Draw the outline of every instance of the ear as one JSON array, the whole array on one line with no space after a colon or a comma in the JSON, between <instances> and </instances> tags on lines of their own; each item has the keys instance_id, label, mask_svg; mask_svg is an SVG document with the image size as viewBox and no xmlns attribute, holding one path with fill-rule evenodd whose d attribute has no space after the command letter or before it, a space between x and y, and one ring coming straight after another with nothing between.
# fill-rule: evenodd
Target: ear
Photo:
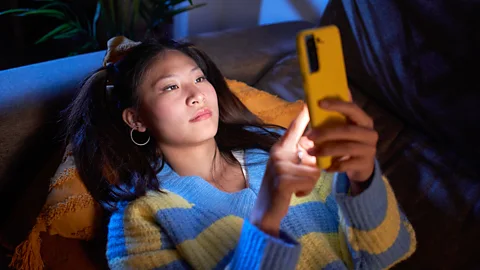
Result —
<instances>
[{"instance_id":1,"label":"ear","mask_svg":"<svg viewBox=\"0 0 480 270\"><path fill-rule=\"evenodd\" d=\"M122 116L123 121L132 128L140 132L145 132L147 128L143 122L141 121L139 116L137 112L132 108L128 108L123 111Z\"/></svg>"}]
</instances>

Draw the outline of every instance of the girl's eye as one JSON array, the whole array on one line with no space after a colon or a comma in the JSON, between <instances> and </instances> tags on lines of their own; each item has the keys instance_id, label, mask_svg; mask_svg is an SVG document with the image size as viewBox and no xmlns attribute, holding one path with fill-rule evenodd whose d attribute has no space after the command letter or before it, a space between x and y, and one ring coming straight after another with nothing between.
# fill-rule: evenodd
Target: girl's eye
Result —
<instances>
[{"instance_id":1,"label":"girl's eye","mask_svg":"<svg viewBox=\"0 0 480 270\"><path fill-rule=\"evenodd\" d=\"M170 91L173 90L178 89L178 86L176 85L171 85L166 87L162 90L166 91Z\"/></svg>"},{"instance_id":2,"label":"girl's eye","mask_svg":"<svg viewBox=\"0 0 480 270\"><path fill-rule=\"evenodd\" d=\"M206 77L204 76L200 76L202 77L197 78L195 82L197 83L202 82L206 80Z\"/></svg>"}]
</instances>

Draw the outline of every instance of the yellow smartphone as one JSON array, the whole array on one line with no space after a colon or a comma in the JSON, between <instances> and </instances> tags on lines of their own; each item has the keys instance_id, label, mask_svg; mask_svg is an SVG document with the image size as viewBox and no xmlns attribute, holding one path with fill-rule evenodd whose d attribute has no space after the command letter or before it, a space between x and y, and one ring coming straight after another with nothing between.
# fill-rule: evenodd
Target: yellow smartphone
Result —
<instances>
[{"instance_id":1,"label":"yellow smartphone","mask_svg":"<svg viewBox=\"0 0 480 270\"><path fill-rule=\"evenodd\" d=\"M302 76L306 102L309 110L310 118L310 127L315 128L341 124L346 122L345 117L340 113L324 110L318 106L318 102L323 99L339 99L345 101L351 101L346 74L340 32L338 28L332 25L318 28L302 30L297 35L297 40L296 38L298 59ZM317 166L322 169L326 169L331 165L332 157L321 157L317 158Z\"/></svg>"}]
</instances>

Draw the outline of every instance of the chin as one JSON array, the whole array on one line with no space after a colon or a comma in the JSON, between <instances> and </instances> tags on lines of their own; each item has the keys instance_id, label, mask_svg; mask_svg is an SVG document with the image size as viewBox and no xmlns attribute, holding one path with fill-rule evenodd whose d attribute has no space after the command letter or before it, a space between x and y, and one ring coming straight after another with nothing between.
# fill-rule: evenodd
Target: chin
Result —
<instances>
[{"instance_id":1,"label":"chin","mask_svg":"<svg viewBox=\"0 0 480 270\"><path fill-rule=\"evenodd\" d=\"M205 141L207 141L214 138L217 133L218 129L218 123L214 123L213 121L211 121L204 123L205 124L195 126L189 133L191 140L192 141L196 143L201 143Z\"/></svg>"}]
</instances>

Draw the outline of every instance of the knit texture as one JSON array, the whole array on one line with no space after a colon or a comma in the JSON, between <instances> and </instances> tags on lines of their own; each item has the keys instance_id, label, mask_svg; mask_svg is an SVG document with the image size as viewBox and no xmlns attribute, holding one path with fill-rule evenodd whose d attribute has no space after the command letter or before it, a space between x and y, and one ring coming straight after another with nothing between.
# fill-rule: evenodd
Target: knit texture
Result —
<instances>
[{"instance_id":1,"label":"knit texture","mask_svg":"<svg viewBox=\"0 0 480 270\"><path fill-rule=\"evenodd\" d=\"M349 181L345 173L331 174L323 172L314 190L310 195L300 198L293 196L288 214L282 221L280 238L276 238L264 233L250 223L248 218L258 194L269 154L259 149L246 149L245 157L249 188L233 193L226 193L214 187L202 178L195 176L180 177L167 165L158 175L163 193L151 191L145 196L132 202L120 203L117 211L112 214L108 230L107 257L111 269L295 269L380 269L387 268L408 257L414 252L416 244L415 234L410 224L399 208L391 187L383 176L377 162L371 184L365 191L354 197L348 195Z\"/></svg>"}]
</instances>

